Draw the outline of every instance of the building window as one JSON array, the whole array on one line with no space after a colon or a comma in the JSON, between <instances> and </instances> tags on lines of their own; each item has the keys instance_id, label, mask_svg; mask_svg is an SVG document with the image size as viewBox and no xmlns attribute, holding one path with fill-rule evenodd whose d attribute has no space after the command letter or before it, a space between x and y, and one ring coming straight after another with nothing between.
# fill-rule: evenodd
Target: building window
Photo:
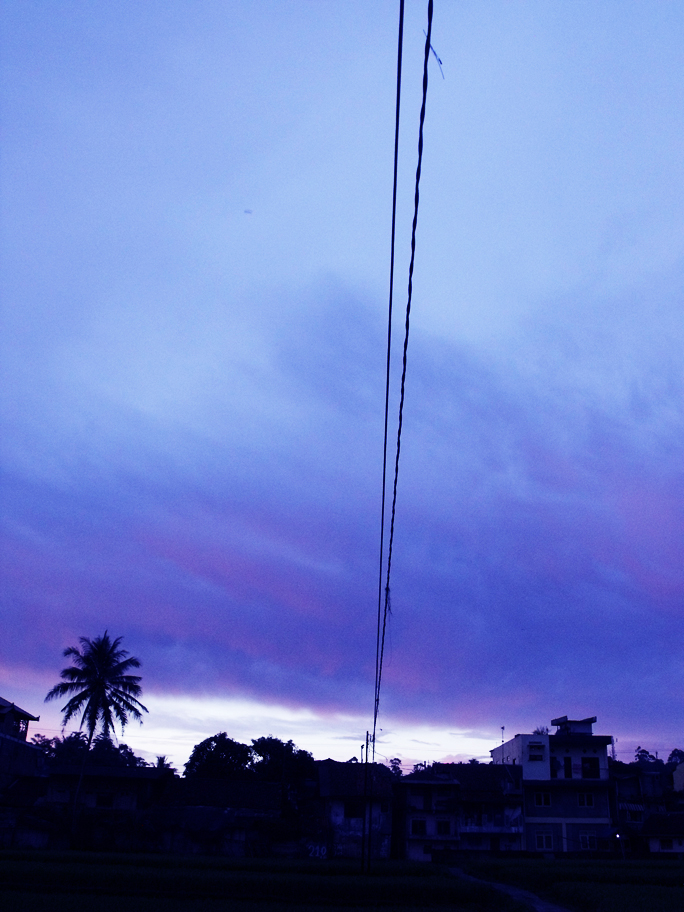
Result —
<instances>
[{"instance_id":1,"label":"building window","mask_svg":"<svg viewBox=\"0 0 684 912\"><path fill-rule=\"evenodd\" d=\"M528 745L529 755L529 761L544 761L544 756L543 752L544 750L544 745L532 743Z\"/></svg>"},{"instance_id":2,"label":"building window","mask_svg":"<svg viewBox=\"0 0 684 912\"><path fill-rule=\"evenodd\" d=\"M665 851L673 849L673 842L672 838L660 838L660 849Z\"/></svg>"},{"instance_id":3,"label":"building window","mask_svg":"<svg viewBox=\"0 0 684 912\"><path fill-rule=\"evenodd\" d=\"M553 839L552 834L548 833L536 833L536 846L537 850L553 850Z\"/></svg>"},{"instance_id":4,"label":"building window","mask_svg":"<svg viewBox=\"0 0 684 912\"><path fill-rule=\"evenodd\" d=\"M580 833L580 849L584 851L588 850L595 851L597 847L596 835L592 833Z\"/></svg>"},{"instance_id":5,"label":"building window","mask_svg":"<svg viewBox=\"0 0 684 912\"><path fill-rule=\"evenodd\" d=\"M598 757L582 757L581 762L581 774L582 778L589 778L596 779L600 778L600 763Z\"/></svg>"},{"instance_id":6,"label":"building window","mask_svg":"<svg viewBox=\"0 0 684 912\"><path fill-rule=\"evenodd\" d=\"M643 816L642 811L634 810L628 810L628 818L629 822L636 822L634 823L642 822Z\"/></svg>"},{"instance_id":7,"label":"building window","mask_svg":"<svg viewBox=\"0 0 684 912\"><path fill-rule=\"evenodd\" d=\"M536 792L534 798L534 802L536 807L547 807L551 806L551 797L550 793L544 792Z\"/></svg>"},{"instance_id":8,"label":"building window","mask_svg":"<svg viewBox=\"0 0 684 912\"><path fill-rule=\"evenodd\" d=\"M420 810L426 809L425 798L423 790L414 789L410 789L409 794L409 806L415 809Z\"/></svg>"},{"instance_id":9,"label":"building window","mask_svg":"<svg viewBox=\"0 0 684 912\"><path fill-rule=\"evenodd\" d=\"M411 821L411 834L414 836L422 836L426 835L426 820L422 819L415 819Z\"/></svg>"},{"instance_id":10,"label":"building window","mask_svg":"<svg viewBox=\"0 0 684 912\"><path fill-rule=\"evenodd\" d=\"M450 820L437 820L437 835L444 836L450 835Z\"/></svg>"},{"instance_id":11,"label":"building window","mask_svg":"<svg viewBox=\"0 0 684 912\"><path fill-rule=\"evenodd\" d=\"M564 762L564 776L567 780L572 778L572 759L570 756L566 756L563 758Z\"/></svg>"},{"instance_id":12,"label":"building window","mask_svg":"<svg viewBox=\"0 0 684 912\"><path fill-rule=\"evenodd\" d=\"M594 797L593 793L589 792L578 792L578 805L581 807L594 807Z\"/></svg>"}]
</instances>

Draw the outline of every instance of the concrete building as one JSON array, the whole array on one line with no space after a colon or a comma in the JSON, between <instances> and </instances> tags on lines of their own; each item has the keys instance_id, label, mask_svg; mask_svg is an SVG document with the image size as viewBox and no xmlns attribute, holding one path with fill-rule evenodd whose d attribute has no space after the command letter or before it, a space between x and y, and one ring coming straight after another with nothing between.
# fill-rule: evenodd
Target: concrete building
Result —
<instances>
[{"instance_id":1,"label":"concrete building","mask_svg":"<svg viewBox=\"0 0 684 912\"><path fill-rule=\"evenodd\" d=\"M342 763L330 759L316 762L321 819L326 822L318 840L312 838L308 846L310 857L326 858L361 858L370 845L370 853L372 858L389 858L392 830L393 777L389 769L382 764Z\"/></svg>"},{"instance_id":2,"label":"concrete building","mask_svg":"<svg viewBox=\"0 0 684 912\"><path fill-rule=\"evenodd\" d=\"M436 763L429 767L405 776L395 784L396 802L393 855L415 861L448 861L451 855L460 851L518 851L522 848L523 826L523 799L521 770L517 767L474 764Z\"/></svg>"},{"instance_id":3,"label":"concrete building","mask_svg":"<svg viewBox=\"0 0 684 912\"><path fill-rule=\"evenodd\" d=\"M525 847L528 852L553 853L578 853L608 851L611 847L610 788L607 749L612 737L592 734L596 717L573 721L564 716L552 720L556 733L519 734L490 752L494 764L510 764L522 768L525 828Z\"/></svg>"}]
</instances>

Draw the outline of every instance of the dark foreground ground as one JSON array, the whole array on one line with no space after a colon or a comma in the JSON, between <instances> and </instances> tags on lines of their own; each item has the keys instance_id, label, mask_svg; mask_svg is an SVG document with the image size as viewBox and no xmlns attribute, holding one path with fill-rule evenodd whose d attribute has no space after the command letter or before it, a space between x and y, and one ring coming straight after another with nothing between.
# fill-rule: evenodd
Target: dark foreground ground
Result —
<instances>
[{"instance_id":1,"label":"dark foreground ground","mask_svg":"<svg viewBox=\"0 0 684 912\"><path fill-rule=\"evenodd\" d=\"M486 881L513 884L575 912L684 912L684 862L677 859L654 860L646 859L623 860L565 859L549 859L489 857L480 859L469 859L460 866L465 872Z\"/></svg>"},{"instance_id":2,"label":"dark foreground ground","mask_svg":"<svg viewBox=\"0 0 684 912\"><path fill-rule=\"evenodd\" d=\"M199 858L29 851L0 851L0 909L4 912L174 912L308 912L398 910L405 912L531 912L529 907L487 885L459 879L438 866L397 863L376 863L370 875L361 875L356 863ZM487 858L462 860L462 870L485 881L513 884L575 912L684 912L684 863L680 861L558 860Z\"/></svg>"},{"instance_id":3,"label":"dark foreground ground","mask_svg":"<svg viewBox=\"0 0 684 912\"><path fill-rule=\"evenodd\" d=\"M313 912L337 910L401 910L405 912L440 910L455 912L528 912L529 907L499 893L490 887L457 880L445 870L431 865L377 864L370 875L360 875L358 863L245 860L233 861L211 858L118 855L7 850L0 853L0 909L4 912L135 912Z\"/></svg>"}]
</instances>

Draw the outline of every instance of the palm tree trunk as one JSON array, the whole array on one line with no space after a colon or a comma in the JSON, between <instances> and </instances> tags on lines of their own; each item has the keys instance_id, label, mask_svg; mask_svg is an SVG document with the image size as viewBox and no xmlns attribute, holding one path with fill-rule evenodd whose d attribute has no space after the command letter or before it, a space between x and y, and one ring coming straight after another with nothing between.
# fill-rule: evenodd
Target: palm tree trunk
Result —
<instances>
[{"instance_id":1,"label":"palm tree trunk","mask_svg":"<svg viewBox=\"0 0 684 912\"><path fill-rule=\"evenodd\" d=\"M75 833L75 829L77 809L77 802L83 780L86 763L88 757L94 733L94 731L90 731L86 748L81 766L81 769L73 800L71 826L71 842L73 843Z\"/></svg>"}]
</instances>

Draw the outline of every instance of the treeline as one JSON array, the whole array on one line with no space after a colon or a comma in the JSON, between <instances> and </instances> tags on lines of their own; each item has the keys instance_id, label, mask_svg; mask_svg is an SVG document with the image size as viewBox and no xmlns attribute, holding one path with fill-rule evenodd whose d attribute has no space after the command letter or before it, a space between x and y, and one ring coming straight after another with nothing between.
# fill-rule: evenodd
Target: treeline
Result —
<instances>
[{"instance_id":1,"label":"treeline","mask_svg":"<svg viewBox=\"0 0 684 912\"><path fill-rule=\"evenodd\" d=\"M273 782L295 782L315 777L314 759L311 753L297 747L291 740L285 742L271 735L252 740L250 746L232 739L223 731L196 744L184 769L184 777L189 778L220 779L234 781L259 780ZM109 736L101 734L94 739L88 751L88 737L83 732L74 732L62 738L57 737L50 739L38 733L32 739L32 743L39 747L51 767L78 765L86 760L89 766L122 768L151 767L176 771L165 756L158 756L155 763L149 763L137 755L124 743L115 745ZM684 763L684 751L674 748L666 762L639 746L635 752L635 760L631 763L611 760L620 767L649 766L654 769ZM402 776L401 761L394 757L387 763L394 777ZM414 772L428 768L431 764L419 763L412 768ZM471 765L479 762L475 759L470 759Z\"/></svg>"},{"instance_id":2,"label":"treeline","mask_svg":"<svg viewBox=\"0 0 684 912\"><path fill-rule=\"evenodd\" d=\"M184 768L184 777L241 781L253 779L274 782L293 782L315 777L314 759L311 753L297 747L292 741L284 742L271 735L252 740L250 745L233 740L224 731L204 740L195 746ZM62 738L56 737L51 739L39 734L32 737L32 743L42 751L50 767L79 765L85 762L90 766L128 768L154 766L165 769L173 769L165 756L158 756L155 764L151 764L135 754L125 742L115 745L110 737L101 734L94 739L88 751L88 737L83 732L74 732Z\"/></svg>"},{"instance_id":3,"label":"treeline","mask_svg":"<svg viewBox=\"0 0 684 912\"><path fill-rule=\"evenodd\" d=\"M673 749L669 755L666 762L659 758L640 746L636 750L634 763L641 765L656 765L663 766L671 764L676 766L684 761L684 751L678 748Z\"/></svg>"},{"instance_id":4,"label":"treeline","mask_svg":"<svg viewBox=\"0 0 684 912\"><path fill-rule=\"evenodd\" d=\"M207 778L240 781L255 779L273 782L302 780L315 777L314 759L311 753L297 747L292 741L284 742L270 735L252 740L250 746L232 739L224 732L220 732L195 746L184 768L185 778Z\"/></svg>"},{"instance_id":5,"label":"treeline","mask_svg":"<svg viewBox=\"0 0 684 912\"><path fill-rule=\"evenodd\" d=\"M87 736L81 732L74 732L62 738L57 737L50 739L40 734L35 735L31 740L43 753L49 766L67 766L81 764L87 759L89 766L129 768L154 766L172 770L173 768L165 756L158 756L155 764L150 764L141 757L137 756L129 746L124 743L115 745L109 736L102 734L94 738L89 751Z\"/></svg>"}]
</instances>

